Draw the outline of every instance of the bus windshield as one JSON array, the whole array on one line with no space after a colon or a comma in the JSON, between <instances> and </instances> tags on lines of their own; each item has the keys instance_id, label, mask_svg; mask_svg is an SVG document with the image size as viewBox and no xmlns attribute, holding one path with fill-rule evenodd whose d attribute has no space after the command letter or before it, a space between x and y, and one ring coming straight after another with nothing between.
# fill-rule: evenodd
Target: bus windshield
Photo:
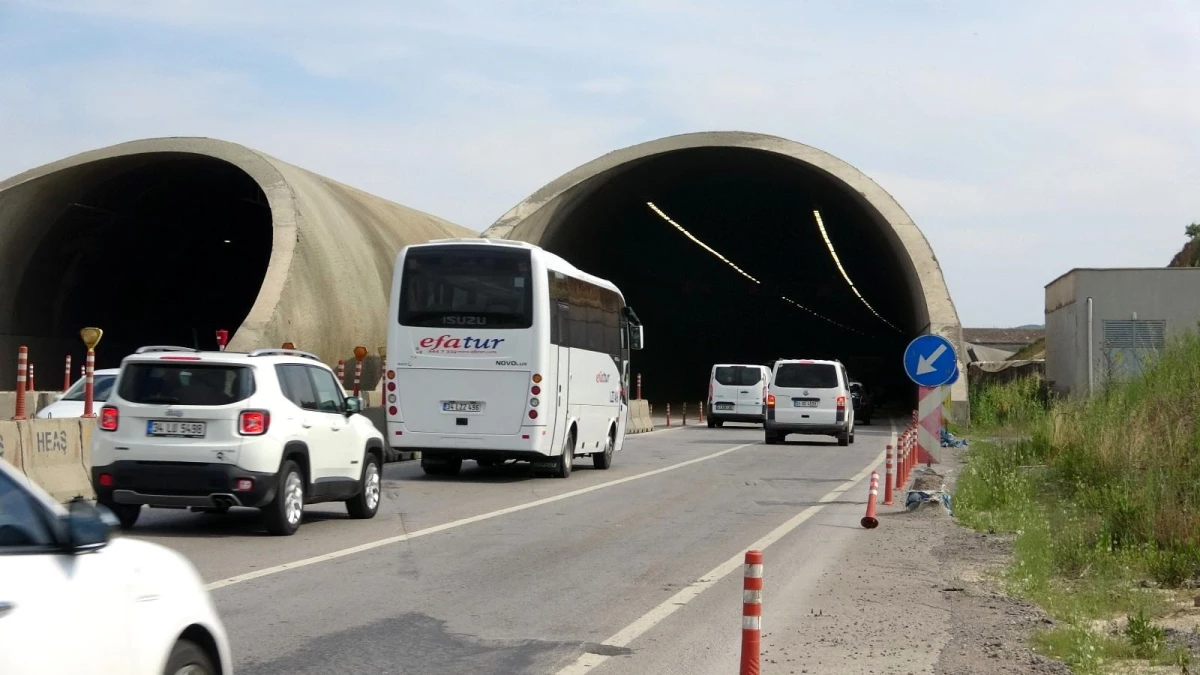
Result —
<instances>
[{"instance_id":1,"label":"bus windshield","mask_svg":"<svg viewBox=\"0 0 1200 675\"><path fill-rule=\"evenodd\" d=\"M401 280L399 324L417 327L478 327L518 329L533 326L533 301L530 251L523 249L474 245L460 245L412 249L406 254Z\"/></svg>"}]
</instances>

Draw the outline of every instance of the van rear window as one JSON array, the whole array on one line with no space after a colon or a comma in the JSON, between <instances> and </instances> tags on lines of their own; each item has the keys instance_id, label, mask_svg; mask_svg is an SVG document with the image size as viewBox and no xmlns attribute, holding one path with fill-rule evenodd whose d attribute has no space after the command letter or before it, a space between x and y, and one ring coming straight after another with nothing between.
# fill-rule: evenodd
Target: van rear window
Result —
<instances>
[{"instance_id":1,"label":"van rear window","mask_svg":"<svg viewBox=\"0 0 1200 675\"><path fill-rule=\"evenodd\" d=\"M131 363L124 366L120 377L119 394L121 399L134 403L149 404L207 406L228 405L247 399L254 393L255 385L251 369L243 366L157 363Z\"/></svg>"},{"instance_id":2,"label":"van rear window","mask_svg":"<svg viewBox=\"0 0 1200 675\"><path fill-rule=\"evenodd\" d=\"M779 366L775 374L775 386L789 388L829 389L837 388L838 382L835 365L814 363L809 364L801 363L786 363Z\"/></svg>"},{"instance_id":3,"label":"van rear window","mask_svg":"<svg viewBox=\"0 0 1200 675\"><path fill-rule=\"evenodd\" d=\"M761 382L761 371L757 368L753 368L745 366L722 366L716 368L715 379L718 384L725 386L752 386Z\"/></svg>"}]
</instances>

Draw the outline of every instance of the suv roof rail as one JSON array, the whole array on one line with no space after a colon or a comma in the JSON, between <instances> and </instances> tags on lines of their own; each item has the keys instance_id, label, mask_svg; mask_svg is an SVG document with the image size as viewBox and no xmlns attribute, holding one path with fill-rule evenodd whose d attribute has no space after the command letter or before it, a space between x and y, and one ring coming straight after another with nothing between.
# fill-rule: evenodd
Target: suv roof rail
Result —
<instances>
[{"instance_id":1,"label":"suv roof rail","mask_svg":"<svg viewBox=\"0 0 1200 675\"><path fill-rule=\"evenodd\" d=\"M249 352L248 356L253 357L264 356L281 355L294 356L311 359L320 362L320 358L309 352L294 349L274 348L260 348Z\"/></svg>"},{"instance_id":2,"label":"suv roof rail","mask_svg":"<svg viewBox=\"0 0 1200 675\"><path fill-rule=\"evenodd\" d=\"M154 352L190 352L197 353L201 350L181 346L159 345L150 345L137 348L134 354L140 354Z\"/></svg>"}]
</instances>

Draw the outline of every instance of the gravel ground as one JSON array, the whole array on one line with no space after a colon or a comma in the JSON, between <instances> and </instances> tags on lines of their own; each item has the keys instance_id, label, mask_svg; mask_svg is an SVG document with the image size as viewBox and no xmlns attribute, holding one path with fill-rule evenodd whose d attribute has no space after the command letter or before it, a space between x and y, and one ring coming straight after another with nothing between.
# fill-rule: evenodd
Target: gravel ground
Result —
<instances>
[{"instance_id":1,"label":"gravel ground","mask_svg":"<svg viewBox=\"0 0 1200 675\"><path fill-rule=\"evenodd\" d=\"M840 566L826 571L808 607L790 607L786 621L778 621L773 632L764 624L763 647L763 674L838 673L978 675L984 673L1070 673L1066 665L1032 653L1030 633L1053 624L1039 608L1003 595L989 580L991 571L1002 569L1012 551L1007 538L979 534L957 525L939 503L927 504L911 512L903 508L905 493L898 492L891 507L879 507L879 528L864 531ZM937 492L944 482L952 492L964 450L942 449L936 475L918 476L922 490Z\"/></svg>"}]
</instances>

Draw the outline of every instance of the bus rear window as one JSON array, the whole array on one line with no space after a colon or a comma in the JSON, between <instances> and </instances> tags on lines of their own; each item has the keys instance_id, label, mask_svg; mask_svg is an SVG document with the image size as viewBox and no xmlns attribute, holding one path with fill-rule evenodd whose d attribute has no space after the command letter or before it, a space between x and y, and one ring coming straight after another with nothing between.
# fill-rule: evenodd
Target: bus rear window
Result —
<instances>
[{"instance_id":1,"label":"bus rear window","mask_svg":"<svg viewBox=\"0 0 1200 675\"><path fill-rule=\"evenodd\" d=\"M406 254L401 278L399 320L402 325L418 327L477 327L518 329L531 327L533 318L533 300L530 250L472 245L418 248Z\"/></svg>"}]
</instances>

